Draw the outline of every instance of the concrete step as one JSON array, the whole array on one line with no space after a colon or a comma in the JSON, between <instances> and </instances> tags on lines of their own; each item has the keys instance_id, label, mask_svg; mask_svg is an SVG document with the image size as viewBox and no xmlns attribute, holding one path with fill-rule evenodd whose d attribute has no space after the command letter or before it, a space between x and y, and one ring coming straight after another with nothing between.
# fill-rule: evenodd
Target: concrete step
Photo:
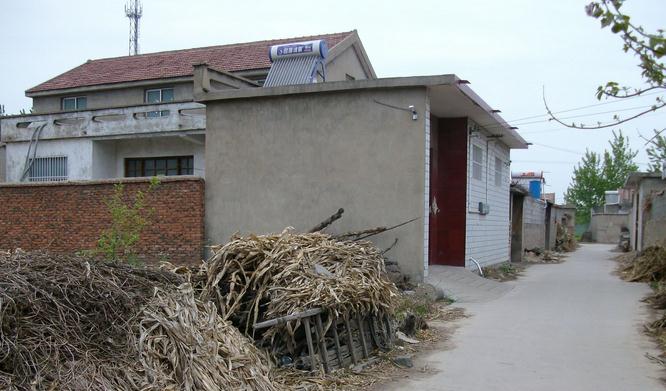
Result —
<instances>
[{"instance_id":1,"label":"concrete step","mask_svg":"<svg viewBox=\"0 0 666 391\"><path fill-rule=\"evenodd\" d=\"M454 300L459 303L472 303L487 302L498 298L502 296L513 289L513 285L499 282L481 277L477 274L469 270L462 267L435 265L430 265L428 271L428 277L424 280L435 287L439 293Z\"/></svg>"}]
</instances>

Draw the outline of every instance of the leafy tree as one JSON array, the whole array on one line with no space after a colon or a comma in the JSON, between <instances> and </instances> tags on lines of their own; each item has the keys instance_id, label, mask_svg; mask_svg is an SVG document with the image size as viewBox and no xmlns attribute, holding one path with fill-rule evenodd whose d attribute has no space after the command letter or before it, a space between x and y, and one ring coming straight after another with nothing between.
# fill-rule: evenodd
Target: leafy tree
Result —
<instances>
[{"instance_id":1,"label":"leafy tree","mask_svg":"<svg viewBox=\"0 0 666 391\"><path fill-rule=\"evenodd\" d=\"M609 142L610 150L605 150L603 154L602 177L605 190L614 190L620 188L624 183L627 177L630 173L638 171L638 167L633 161L639 151L630 150L628 138L623 135L621 131L617 133L613 132L613 139Z\"/></svg>"},{"instance_id":2,"label":"leafy tree","mask_svg":"<svg viewBox=\"0 0 666 391\"><path fill-rule=\"evenodd\" d=\"M589 222L591 208L602 203L605 187L603 182L601 157L597 153L586 150L585 154L574 170L572 182L567 190L565 197L567 203L576 206L576 222L585 223Z\"/></svg>"},{"instance_id":3,"label":"leafy tree","mask_svg":"<svg viewBox=\"0 0 666 391\"><path fill-rule=\"evenodd\" d=\"M648 142L649 146L646 150L650 161L649 168L649 172L661 172L662 168L662 162L666 160L666 138L663 133L666 132L666 128L661 131L654 130L655 134Z\"/></svg>"},{"instance_id":4,"label":"leafy tree","mask_svg":"<svg viewBox=\"0 0 666 391\"><path fill-rule=\"evenodd\" d=\"M614 34L618 34L623 42L623 49L625 53L631 53L639 58L639 66L643 80L647 86L638 88L622 86L617 82L611 80L604 85L598 87L596 95L597 99L608 98L624 99L639 96L649 91L658 90L666 93L666 67L661 59L666 55L666 39L663 28L653 32L648 32L640 25L636 25L629 16L621 10L625 0L602 0L589 3L585 8L588 15L600 21L602 28L609 28ZM611 121L590 126L582 123L566 123L555 117L546 103L546 108L551 118L564 126L581 129L595 129L611 127L634 119L646 114L660 109L666 106L666 101L661 97L657 97L652 106L638 113L625 118L615 115Z\"/></svg>"},{"instance_id":5,"label":"leafy tree","mask_svg":"<svg viewBox=\"0 0 666 391\"><path fill-rule=\"evenodd\" d=\"M591 209L596 206L602 205L604 201L604 192L610 190L615 190L621 187L629 174L638 170L638 166L633 161L638 152L630 149L628 140L621 131L617 133L613 132L613 139L609 141L610 150L605 150L602 155L587 150L581 161L574 170L572 181L565 195L566 201L576 207L576 218L577 222L585 223L589 222Z\"/></svg>"}]
</instances>

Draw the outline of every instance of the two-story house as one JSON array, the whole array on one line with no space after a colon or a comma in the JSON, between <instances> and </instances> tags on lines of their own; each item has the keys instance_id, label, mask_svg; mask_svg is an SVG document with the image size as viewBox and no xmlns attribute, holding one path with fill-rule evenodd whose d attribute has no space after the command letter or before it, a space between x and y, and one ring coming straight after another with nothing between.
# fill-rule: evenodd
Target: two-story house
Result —
<instances>
[{"instance_id":1,"label":"two-story house","mask_svg":"<svg viewBox=\"0 0 666 391\"><path fill-rule=\"evenodd\" d=\"M216 88L260 87L270 68L269 49L272 45L309 40L325 40L329 50L326 60L326 81L361 79L375 79L376 75L356 31L341 33L198 48L92 60L27 90L25 95L33 99L33 114L6 117L0 120L0 146L0 158L4 163L6 182L25 182L97 179L162 175L205 175L204 153L206 120L204 106L193 101L193 65L204 64L220 73Z\"/></svg>"}]
</instances>

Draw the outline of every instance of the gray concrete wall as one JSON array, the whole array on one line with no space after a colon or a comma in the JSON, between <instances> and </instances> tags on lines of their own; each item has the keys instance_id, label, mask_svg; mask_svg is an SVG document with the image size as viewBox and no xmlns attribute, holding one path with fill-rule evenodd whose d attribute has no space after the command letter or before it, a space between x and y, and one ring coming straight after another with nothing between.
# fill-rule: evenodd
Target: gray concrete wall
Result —
<instances>
[{"instance_id":1,"label":"gray concrete wall","mask_svg":"<svg viewBox=\"0 0 666 391\"><path fill-rule=\"evenodd\" d=\"M341 207L345 209L344 217L330 228L330 232L341 232L385 225L393 225L415 217L419 220L372 239L380 247L388 247L397 236L399 244L386 255L400 263L402 271L420 280L423 271L425 168L425 114L413 121L410 113L377 104L374 99L401 107L413 105L419 113L426 113L426 92L424 88L401 88L392 90L354 91L215 101L207 103L206 168L206 230L210 243L223 243L236 231L262 233L279 232L289 225L302 232L312 227Z\"/></svg>"},{"instance_id":2,"label":"gray concrete wall","mask_svg":"<svg viewBox=\"0 0 666 391\"><path fill-rule=\"evenodd\" d=\"M347 74L353 77L357 80L366 79L368 78L355 51L353 46L351 46L341 53L326 65L327 81L342 81L347 79L346 76Z\"/></svg>"},{"instance_id":3,"label":"gray concrete wall","mask_svg":"<svg viewBox=\"0 0 666 391\"><path fill-rule=\"evenodd\" d=\"M523 206L523 222L524 226L523 231L523 249L530 249L537 248L544 249L546 242L545 233L546 235L545 224L546 210L544 201L536 200L530 196L525 196Z\"/></svg>"},{"instance_id":4,"label":"gray concrete wall","mask_svg":"<svg viewBox=\"0 0 666 391\"><path fill-rule=\"evenodd\" d=\"M162 88L174 88L174 100L179 101L192 100L193 95L192 90L193 86L192 82L174 84L165 82L152 86L138 87L106 90L98 91L92 91L84 93L58 95L33 98L33 109L35 114L44 113L52 113L61 111L61 101L63 97L74 96L85 96L87 99L87 109L98 109L112 107L121 107L141 104L145 103L145 92L147 89Z\"/></svg>"},{"instance_id":5,"label":"gray concrete wall","mask_svg":"<svg viewBox=\"0 0 666 391\"><path fill-rule=\"evenodd\" d=\"M666 181L659 178L646 178L641 181L640 188L640 192L642 208L642 245L641 249L658 244L666 247Z\"/></svg>"},{"instance_id":6,"label":"gray concrete wall","mask_svg":"<svg viewBox=\"0 0 666 391\"><path fill-rule=\"evenodd\" d=\"M123 177L124 175L117 175L115 158L116 160L116 141L110 141L106 142L102 141L92 141L92 179L101 179Z\"/></svg>"},{"instance_id":7,"label":"gray concrete wall","mask_svg":"<svg viewBox=\"0 0 666 391\"><path fill-rule=\"evenodd\" d=\"M618 244L622 227L628 228L630 223L630 216L627 212L620 214L592 214L589 229L592 241L599 243Z\"/></svg>"},{"instance_id":8,"label":"gray concrete wall","mask_svg":"<svg viewBox=\"0 0 666 391\"><path fill-rule=\"evenodd\" d=\"M0 145L0 182L5 182L6 180L6 161L5 163L6 157L6 148L4 145Z\"/></svg>"}]
</instances>

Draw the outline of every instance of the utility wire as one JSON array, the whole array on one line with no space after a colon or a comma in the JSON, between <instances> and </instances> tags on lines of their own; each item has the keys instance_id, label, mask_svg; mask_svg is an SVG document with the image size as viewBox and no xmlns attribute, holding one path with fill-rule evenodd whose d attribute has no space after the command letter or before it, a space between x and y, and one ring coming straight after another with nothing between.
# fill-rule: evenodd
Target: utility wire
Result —
<instances>
[{"instance_id":1,"label":"utility wire","mask_svg":"<svg viewBox=\"0 0 666 391\"><path fill-rule=\"evenodd\" d=\"M560 114L594 107L628 101L626 100L630 99L665 93L662 91L653 92L639 95L629 98L621 99L613 101L605 102L583 106L576 107L555 112L552 114ZM526 120L543 117L549 117L548 113L542 113L544 114L535 115L516 119L506 120L506 122L514 122Z\"/></svg>"}]
</instances>

